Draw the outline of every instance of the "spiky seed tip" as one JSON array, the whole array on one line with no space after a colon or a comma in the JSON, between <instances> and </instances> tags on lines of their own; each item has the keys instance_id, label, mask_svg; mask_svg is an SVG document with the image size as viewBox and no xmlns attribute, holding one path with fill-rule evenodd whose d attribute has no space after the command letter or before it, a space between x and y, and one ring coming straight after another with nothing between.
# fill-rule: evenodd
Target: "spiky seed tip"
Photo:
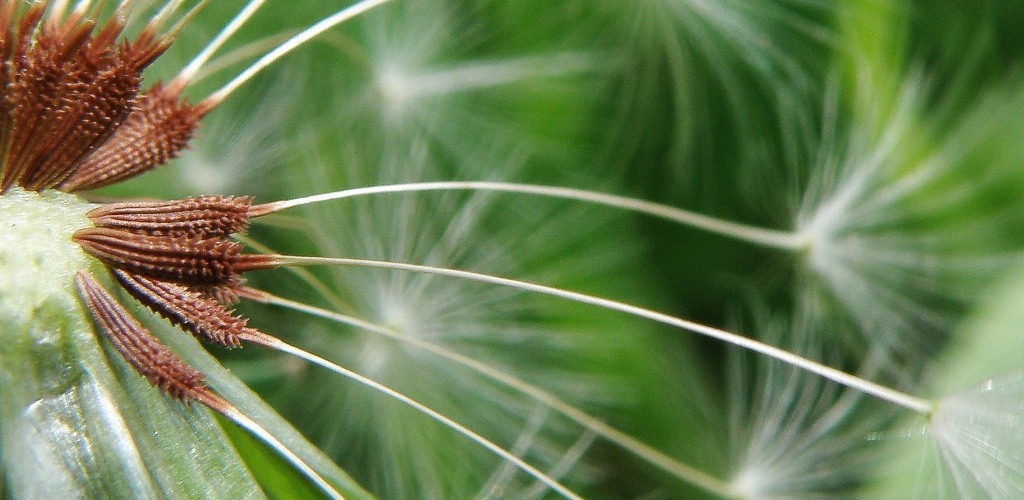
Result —
<instances>
[{"instance_id":1,"label":"spiky seed tip","mask_svg":"<svg viewBox=\"0 0 1024 500\"><path fill-rule=\"evenodd\" d=\"M256 302L267 303L272 296L272 295L266 292L246 286L238 286L233 291L237 299L242 298Z\"/></svg>"},{"instance_id":2,"label":"spiky seed tip","mask_svg":"<svg viewBox=\"0 0 1024 500\"><path fill-rule=\"evenodd\" d=\"M5 90L0 99L0 193L15 185L36 191L59 186L86 165L95 164L93 158L126 123L136 110L142 70L167 48L171 41L151 33L141 35L133 42L117 43L125 27L121 18L116 16L98 29L96 21L75 13L64 18L53 16L43 23L47 2L34 2L19 15L11 2L4 2L2 15L8 28L0 32L0 86Z\"/></svg>"},{"instance_id":3,"label":"spiky seed tip","mask_svg":"<svg viewBox=\"0 0 1024 500\"><path fill-rule=\"evenodd\" d=\"M99 188L119 182L151 170L174 158L183 150L187 148L200 120L211 109L204 106L199 107L193 106L182 100L177 91L157 84L138 99L138 105L122 126L59 186L62 191L73 192Z\"/></svg>"},{"instance_id":4,"label":"spiky seed tip","mask_svg":"<svg viewBox=\"0 0 1024 500\"><path fill-rule=\"evenodd\" d=\"M119 282L132 296L158 314L203 340L231 348L241 347L241 340L253 340L266 336L262 332L247 326L247 320L235 315L217 300L202 295L177 284L152 279L136 275L120 270L114 270L114 274Z\"/></svg>"},{"instance_id":5,"label":"spiky seed tip","mask_svg":"<svg viewBox=\"0 0 1024 500\"><path fill-rule=\"evenodd\" d=\"M277 267L276 259L271 256L241 253L243 246L239 243L227 240L197 236L155 236L108 228L85 228L76 232L72 237L86 252L113 268L128 271L134 274L190 286L209 286L238 285L241 274L248 271L267 269Z\"/></svg>"},{"instance_id":6,"label":"spiky seed tip","mask_svg":"<svg viewBox=\"0 0 1024 500\"><path fill-rule=\"evenodd\" d=\"M202 196L178 200L150 202L123 202L106 204L88 213L96 227L117 229L156 236L193 236L216 237L242 232L248 227L249 221L248 211L252 204L252 197L210 196Z\"/></svg>"},{"instance_id":7,"label":"spiky seed tip","mask_svg":"<svg viewBox=\"0 0 1024 500\"><path fill-rule=\"evenodd\" d=\"M197 285L189 286L188 290L226 305L230 305L239 302L242 297L241 291L244 287L244 280L238 279L231 283L222 285Z\"/></svg>"},{"instance_id":8,"label":"spiky seed tip","mask_svg":"<svg viewBox=\"0 0 1024 500\"><path fill-rule=\"evenodd\" d=\"M196 400L204 403L219 400L206 386L203 375L189 366L161 343L100 285L92 275L85 271L79 271L74 278L80 297L96 324L99 331L103 333L127 362L152 384L174 398L185 402Z\"/></svg>"}]
</instances>

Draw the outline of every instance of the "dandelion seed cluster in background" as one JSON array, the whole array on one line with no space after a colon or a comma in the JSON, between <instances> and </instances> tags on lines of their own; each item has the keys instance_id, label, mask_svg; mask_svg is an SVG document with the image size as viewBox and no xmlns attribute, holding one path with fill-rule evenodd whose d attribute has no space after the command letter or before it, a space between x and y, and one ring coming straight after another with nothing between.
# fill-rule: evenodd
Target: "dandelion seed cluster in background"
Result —
<instances>
[{"instance_id":1,"label":"dandelion seed cluster in background","mask_svg":"<svg viewBox=\"0 0 1024 500\"><path fill-rule=\"evenodd\" d=\"M126 17L125 45L98 63L97 75L149 91L96 115L130 132L147 129L140 117L183 116L188 130L135 154L103 153L144 133L94 133L61 120L82 110L68 104L47 119L69 153L47 155L47 142L24 141L26 116L51 109L25 96L24 61L11 55L3 69L0 134L0 314L19 328L0 337L0 494L10 496L336 496L397 498L540 497L792 498L819 497L1015 498L1024 495L1022 376L1019 260L1024 244L1024 200L1020 9L1003 1L961 6L881 1L842 5L798 0L480 1L370 0L341 6L325 2L119 2L117 7L83 2L0 0L0 19L40 10L39 50L78 50L51 42L46 31L83 12L101 21ZM129 158L157 165L180 153L169 166L138 178L80 165ZM172 324L216 344L261 346L208 352ZM235 423L221 422L164 394L212 406ZM86 109L91 93L73 86L67 101ZM10 21L0 54L18 53ZM139 67L101 71L119 56ZM146 39L146 23L168 38ZM139 83L135 73L161 53ZM216 35L239 19L232 37Z\"/></svg>"}]
</instances>

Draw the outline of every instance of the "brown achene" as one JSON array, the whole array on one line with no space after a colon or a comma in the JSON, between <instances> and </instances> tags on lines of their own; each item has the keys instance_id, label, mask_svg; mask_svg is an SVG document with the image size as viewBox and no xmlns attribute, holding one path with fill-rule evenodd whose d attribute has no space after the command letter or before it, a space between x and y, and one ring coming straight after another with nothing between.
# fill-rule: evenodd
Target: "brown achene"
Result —
<instances>
[{"instance_id":1,"label":"brown achene","mask_svg":"<svg viewBox=\"0 0 1024 500\"><path fill-rule=\"evenodd\" d=\"M206 387L203 375L189 366L152 335L87 272L81 271L75 277L76 286L93 319L125 360L151 383L173 397L183 401L195 400L221 412L230 405Z\"/></svg>"}]
</instances>

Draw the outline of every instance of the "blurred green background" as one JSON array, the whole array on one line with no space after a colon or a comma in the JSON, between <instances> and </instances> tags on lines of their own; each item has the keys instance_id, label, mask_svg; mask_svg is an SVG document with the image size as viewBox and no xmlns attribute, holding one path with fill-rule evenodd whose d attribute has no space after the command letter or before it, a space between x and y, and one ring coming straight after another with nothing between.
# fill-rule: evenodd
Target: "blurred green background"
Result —
<instances>
[{"instance_id":1,"label":"blurred green background","mask_svg":"<svg viewBox=\"0 0 1024 500\"><path fill-rule=\"evenodd\" d=\"M613 298L744 334L918 395L941 397L952 366L990 366L990 356L1010 356L1006 370L1022 368L1014 353L961 347L986 329L963 326L975 311L1019 305L1020 286L988 291L1016 268L1024 241L1024 81L1022 75L1024 3L1008 0L970 2L663 0L396 0L323 35L246 85L206 119L191 151L169 166L103 193L118 196L178 197L202 193L243 194L270 201L360 186L439 180L482 180L553 184L643 198L744 224L800 234L810 243L794 252L602 207L513 194L427 193L365 197L296 209L253 225L249 236L276 252L395 260L486 272ZM923 422L908 412L770 361L687 333L592 307L496 287L392 271L310 268L308 276L277 270L252 277L252 285L295 300L353 315L507 372L566 401L678 461L705 472L749 498L894 495L931 491L889 467ZM695 498L716 496L602 438L531 397L410 344L292 312L242 304L253 325L406 393L507 448L590 498ZM277 353L251 348L217 354L225 364L370 492L384 498L549 497L550 493L488 451L385 396ZM339 9L343 2L270 0L188 91L195 99L207 95L284 36ZM170 77L232 17L242 2L219 1L206 6L148 78Z\"/></svg>"}]
</instances>

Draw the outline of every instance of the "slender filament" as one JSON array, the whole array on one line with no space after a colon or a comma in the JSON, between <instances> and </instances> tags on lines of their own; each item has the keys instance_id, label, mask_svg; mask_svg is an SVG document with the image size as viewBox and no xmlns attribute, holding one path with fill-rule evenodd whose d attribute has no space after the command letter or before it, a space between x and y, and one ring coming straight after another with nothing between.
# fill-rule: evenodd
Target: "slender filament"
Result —
<instances>
[{"instance_id":1,"label":"slender filament","mask_svg":"<svg viewBox=\"0 0 1024 500\"><path fill-rule=\"evenodd\" d=\"M800 234L757 227L728 221L650 201L567 187L481 181L443 181L386 185L349 189L271 203L253 208L256 214L268 213L295 207L328 201L377 194L434 191L484 191L526 194L586 202L628 210L660 218L761 246L790 251L798 251L808 246L808 241Z\"/></svg>"},{"instance_id":2,"label":"slender filament","mask_svg":"<svg viewBox=\"0 0 1024 500\"><path fill-rule=\"evenodd\" d=\"M398 270L438 275L503 286L556 297L620 312L672 326L722 341L732 345L758 353L815 374L842 385L865 393L921 414L930 415L935 407L933 402L872 382L768 344L727 331L622 302L519 280L460 270L412 264L360 259L277 255L271 258L281 265L326 265L364 267Z\"/></svg>"},{"instance_id":3,"label":"slender filament","mask_svg":"<svg viewBox=\"0 0 1024 500\"><path fill-rule=\"evenodd\" d=\"M262 302L290 309L385 336L427 351L461 365L526 395L580 424L595 434L629 451L644 460L689 483L721 496L730 496L730 490L725 482L702 471L680 462L564 401L553 394L484 363L428 342L406 335L399 335L386 327L314 306L265 293Z\"/></svg>"},{"instance_id":4,"label":"slender filament","mask_svg":"<svg viewBox=\"0 0 1024 500\"><path fill-rule=\"evenodd\" d=\"M263 344L267 347L290 354L315 364L382 393L411 407L484 447L533 477L564 497L577 500L581 498L570 490L552 478L493 442L469 429L448 417L406 395L369 378L336 364L330 361L272 337L268 337Z\"/></svg>"},{"instance_id":5,"label":"slender filament","mask_svg":"<svg viewBox=\"0 0 1024 500\"><path fill-rule=\"evenodd\" d=\"M293 50L326 31L348 20L389 1L390 0L363 0L325 18L294 36L263 56L219 90L209 96L205 101L215 104L221 102L229 95L261 71L275 62Z\"/></svg>"}]
</instances>

